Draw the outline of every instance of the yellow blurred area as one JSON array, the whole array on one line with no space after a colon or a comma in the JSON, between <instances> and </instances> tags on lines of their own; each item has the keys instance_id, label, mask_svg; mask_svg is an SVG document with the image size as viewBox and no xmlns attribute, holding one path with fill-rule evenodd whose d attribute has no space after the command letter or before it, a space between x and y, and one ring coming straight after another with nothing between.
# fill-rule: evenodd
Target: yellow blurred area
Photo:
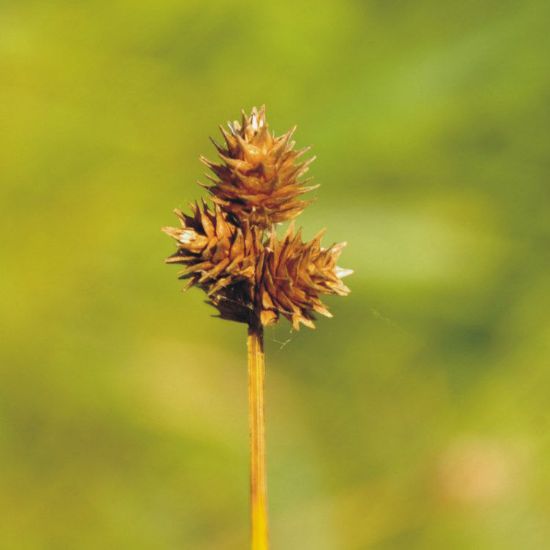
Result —
<instances>
[{"instance_id":1,"label":"yellow blurred area","mask_svg":"<svg viewBox=\"0 0 550 550\"><path fill-rule=\"evenodd\" d=\"M293 334L286 322L267 332L267 428L271 537L274 550L453 549L541 550L550 547L550 453L548 399L550 387L549 167L550 87L548 32L550 5L542 0L463 2L384 0L342 0L258 2L5 0L0 5L0 255L0 548L9 550L106 549L241 550L248 547L248 446L245 327L216 319L197 289L182 295L175 269L162 264L174 246L159 229L174 222L171 211L202 195L200 155L215 156L207 136L217 136L217 125L265 102L271 127L279 134L298 123L297 146L313 145L312 174L320 185L315 202L299 219L308 238L327 226L326 243L348 241L340 263L354 270L349 298L327 300L335 318Z\"/></svg>"}]
</instances>

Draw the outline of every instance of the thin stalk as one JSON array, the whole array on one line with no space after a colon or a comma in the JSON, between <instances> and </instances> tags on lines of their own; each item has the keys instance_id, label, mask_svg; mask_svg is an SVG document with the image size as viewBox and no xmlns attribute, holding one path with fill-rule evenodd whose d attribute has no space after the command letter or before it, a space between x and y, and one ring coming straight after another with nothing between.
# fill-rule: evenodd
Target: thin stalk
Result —
<instances>
[{"instance_id":1,"label":"thin stalk","mask_svg":"<svg viewBox=\"0 0 550 550\"><path fill-rule=\"evenodd\" d=\"M260 323L251 323L248 330L248 381L249 403L250 450L251 532L251 550L268 550L269 546L268 539L268 522L267 499L265 437L264 404L264 391L265 365L263 343L263 328Z\"/></svg>"}]
</instances>

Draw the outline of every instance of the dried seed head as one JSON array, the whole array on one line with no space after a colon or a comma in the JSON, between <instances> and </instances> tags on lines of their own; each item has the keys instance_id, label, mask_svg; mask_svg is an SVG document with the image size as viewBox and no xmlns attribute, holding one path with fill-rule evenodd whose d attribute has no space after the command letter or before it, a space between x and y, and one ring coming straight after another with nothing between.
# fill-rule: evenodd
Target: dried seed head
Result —
<instances>
[{"instance_id":1,"label":"dried seed head","mask_svg":"<svg viewBox=\"0 0 550 550\"><path fill-rule=\"evenodd\" d=\"M255 276L255 267L261 244L259 235L246 224L239 228L217 205L212 211L204 202L201 206L197 203L191 205L192 216L185 214L179 210L174 210L180 221L181 228L166 227L162 230L178 242L178 251L166 259L167 263L183 264L185 269L179 274L181 279L188 279L187 288L196 285L206 291L211 301L215 301L216 294L227 287L245 281L250 281L250 287Z\"/></svg>"},{"instance_id":2,"label":"dried seed head","mask_svg":"<svg viewBox=\"0 0 550 550\"><path fill-rule=\"evenodd\" d=\"M296 234L292 223L283 239L279 240L272 234L269 244L263 250L256 274L256 310L262 324L269 325L278 321L280 314L291 321L294 329L299 329L300 323L314 329L315 312L330 318L332 316L320 299L323 294L347 295L349 290L340 279L353 271L339 268L336 262L345 243L336 244L327 249L321 248L320 243L323 232L319 233L311 242L303 243L300 230Z\"/></svg>"},{"instance_id":3,"label":"dried seed head","mask_svg":"<svg viewBox=\"0 0 550 550\"><path fill-rule=\"evenodd\" d=\"M265 107L258 110L254 108L249 116L243 112L241 122L228 123L229 131L220 128L225 141L224 146L215 145L222 163L218 164L202 158L203 163L207 165L216 177L206 176L212 181L212 186L205 186L212 195L214 201L240 220L248 220L251 224L266 228L273 224L295 218L311 202L298 199L302 195L318 186L305 186L306 181L300 181L301 176L307 172L313 159L299 163L298 159L308 148L298 151L293 150L295 143L292 138L295 128L278 138L269 130L265 115Z\"/></svg>"},{"instance_id":4,"label":"dried seed head","mask_svg":"<svg viewBox=\"0 0 550 550\"><path fill-rule=\"evenodd\" d=\"M254 108L249 116L243 113L242 122L229 123L229 132L222 129L226 144L225 148L217 146L223 164L215 164L203 159L216 175L209 190L215 204L213 210L204 203L191 205L191 216L176 209L181 228L166 227L162 230L177 241L177 252L168 258L165 262L184 265L180 278L189 280L187 286L197 286L207 293L209 303L215 306L222 318L248 323L269 325L277 322L281 315L289 319L296 330L302 325L314 328L315 313L332 316L319 297L325 294L347 295L349 291L341 279L353 272L336 266L336 262L345 243L335 244L327 249L321 247L322 231L311 242L303 243L300 231L295 232L293 222L282 240L276 237L272 224L295 218L308 203L297 198L314 187L306 187L299 180L311 161L300 164L295 162L302 152L293 151L292 130L283 136L275 137L268 129L263 108L258 111Z\"/></svg>"}]
</instances>

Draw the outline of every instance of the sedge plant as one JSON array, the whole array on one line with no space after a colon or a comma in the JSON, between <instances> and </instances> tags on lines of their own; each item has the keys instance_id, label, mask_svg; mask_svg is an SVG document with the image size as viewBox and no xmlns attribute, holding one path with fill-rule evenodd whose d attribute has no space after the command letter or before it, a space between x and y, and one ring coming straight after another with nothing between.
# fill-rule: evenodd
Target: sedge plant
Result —
<instances>
[{"instance_id":1,"label":"sedge plant","mask_svg":"<svg viewBox=\"0 0 550 550\"><path fill-rule=\"evenodd\" d=\"M336 262L345 243L334 244L327 248L321 247L322 230L310 241L304 241L293 221L311 201L302 199L302 195L315 189L304 176L314 158L304 161L300 159L310 148L296 150L292 138L295 128L278 137L269 129L263 107L241 115L242 119L220 128L223 138L221 146L213 141L220 159L215 162L200 158L210 171L208 184L203 184L210 196L210 203L205 200L192 204L188 213L174 210L181 226L163 228L164 232L175 239L178 249L165 262L184 266L178 277L187 281L186 288L194 286L203 290L221 318L247 324L248 330L248 390L250 442L250 480L251 550L265 550L269 549L264 406L265 363L263 339L264 327L275 324L282 317L288 319L296 331L302 325L314 329L315 314L332 317L320 297L327 294L346 295L350 292L341 279L352 271L337 267ZM276 226L289 221L289 226L282 237L277 237Z\"/></svg>"}]
</instances>

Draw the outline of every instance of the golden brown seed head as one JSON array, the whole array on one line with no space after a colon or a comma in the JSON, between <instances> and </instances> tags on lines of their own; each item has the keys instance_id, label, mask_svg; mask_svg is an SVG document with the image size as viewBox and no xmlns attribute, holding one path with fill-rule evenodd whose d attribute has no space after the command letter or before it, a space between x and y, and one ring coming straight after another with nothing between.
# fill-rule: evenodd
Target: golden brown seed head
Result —
<instances>
[{"instance_id":1,"label":"golden brown seed head","mask_svg":"<svg viewBox=\"0 0 550 550\"><path fill-rule=\"evenodd\" d=\"M225 142L224 146L215 145L222 162L218 164L202 158L203 162L210 168L215 177L207 176L213 184L207 187L215 202L234 215L240 220L247 220L251 224L265 228L277 223L295 218L311 202L302 200L298 197L318 186L305 186L306 181L301 181L301 176L307 172L313 159L303 162L298 162L299 157L309 149L294 150L295 143L292 138L295 128L278 138L269 130L265 115L265 107L259 110L253 108L250 116L243 113L241 122L228 123L228 130L220 128Z\"/></svg>"},{"instance_id":2,"label":"golden brown seed head","mask_svg":"<svg viewBox=\"0 0 550 550\"><path fill-rule=\"evenodd\" d=\"M209 303L215 306L221 318L253 324L269 325L277 322L281 315L290 320L295 330L302 324L314 329L315 313L331 317L330 313L321 300L321 296L329 294L346 295L350 292L341 279L352 272L338 267L336 262L345 243L335 244L327 249L320 247L322 232L309 242L303 242L300 231L294 232L294 221L282 239L276 237L273 224L295 218L308 203L297 197L315 187L305 187L300 177L308 168L310 161L300 164L295 162L304 151L293 151L292 130L282 137L275 137L268 129L263 108L258 111L254 108L249 116L243 113L242 122L229 123L229 131L222 129L226 148L217 146L223 164L216 164L203 159L217 177L210 177L213 184L209 189L215 206L212 210L204 202L191 205L191 215L175 210L180 222L180 228L167 227L162 230L177 241L178 249L166 262L184 265L179 277L188 280L187 286L197 286L207 293Z\"/></svg>"},{"instance_id":3,"label":"golden brown seed head","mask_svg":"<svg viewBox=\"0 0 550 550\"><path fill-rule=\"evenodd\" d=\"M278 321L281 314L292 323L294 329L298 330L301 324L314 329L315 312L330 318L332 316L319 297L328 294L347 295L349 290L342 281L342 277L350 274L352 270L343 270L335 264L346 243L335 244L327 249L322 248L320 243L323 232L319 233L311 242L303 243L300 230L296 234L292 223L285 236L279 241L273 234L269 243L263 250L256 274L256 310L262 324L269 325Z\"/></svg>"},{"instance_id":4,"label":"golden brown seed head","mask_svg":"<svg viewBox=\"0 0 550 550\"><path fill-rule=\"evenodd\" d=\"M185 214L179 210L174 210L180 222L180 228L166 227L162 230L178 242L178 251L165 260L169 263L181 264L186 267L180 273L180 278L189 280L186 288L196 285L205 290L211 300L215 300L216 294L226 287L245 281L254 281L255 267L261 244L258 234L247 225L238 226L216 205L212 211L204 202L201 206L197 203L191 205L192 215Z\"/></svg>"}]
</instances>

